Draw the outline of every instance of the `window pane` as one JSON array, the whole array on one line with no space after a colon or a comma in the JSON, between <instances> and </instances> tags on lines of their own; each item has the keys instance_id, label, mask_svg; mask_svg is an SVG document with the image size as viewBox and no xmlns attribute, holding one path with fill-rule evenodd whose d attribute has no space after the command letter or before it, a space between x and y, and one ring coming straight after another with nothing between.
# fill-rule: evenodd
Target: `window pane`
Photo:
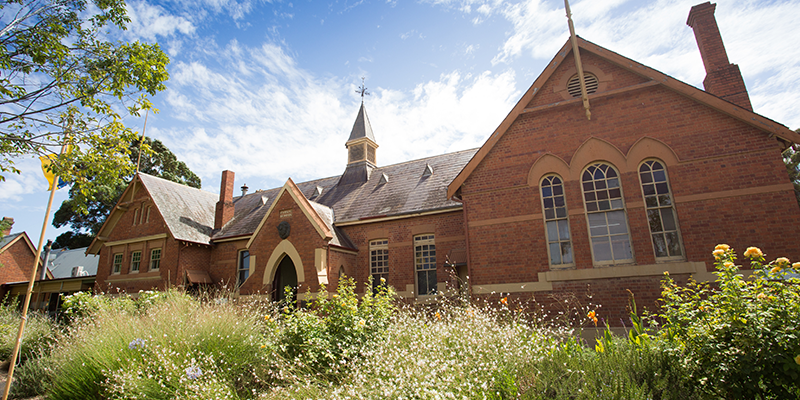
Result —
<instances>
[{"instance_id":1,"label":"window pane","mask_svg":"<svg viewBox=\"0 0 800 400\"><path fill-rule=\"evenodd\" d=\"M601 237L599 238L592 238L592 243L594 254L596 261L608 261L612 260L610 243L608 237Z\"/></svg>"},{"instance_id":2,"label":"window pane","mask_svg":"<svg viewBox=\"0 0 800 400\"><path fill-rule=\"evenodd\" d=\"M662 206L670 206L672 203L671 199L668 193L663 195L658 195L659 203Z\"/></svg>"},{"instance_id":3,"label":"window pane","mask_svg":"<svg viewBox=\"0 0 800 400\"><path fill-rule=\"evenodd\" d=\"M644 194L645 196L654 195L655 193L655 189L654 185L650 184L644 184L643 187Z\"/></svg>"},{"instance_id":4,"label":"window pane","mask_svg":"<svg viewBox=\"0 0 800 400\"><path fill-rule=\"evenodd\" d=\"M656 186L656 192L659 194L667 194L669 193L668 186L666 182L662 182L664 183L657 183Z\"/></svg>"},{"instance_id":5,"label":"window pane","mask_svg":"<svg viewBox=\"0 0 800 400\"><path fill-rule=\"evenodd\" d=\"M670 256L681 256L682 253L677 232L669 232L665 234L666 238L667 246L668 247Z\"/></svg>"},{"instance_id":6,"label":"window pane","mask_svg":"<svg viewBox=\"0 0 800 400\"><path fill-rule=\"evenodd\" d=\"M608 187L611 188L618 188L619 186L619 180L615 178L616 179L609 179L608 182Z\"/></svg>"},{"instance_id":7,"label":"window pane","mask_svg":"<svg viewBox=\"0 0 800 400\"><path fill-rule=\"evenodd\" d=\"M558 238L562 240L569 240L570 236L569 234L569 230L568 221L565 219L561 220L558 220L558 230L559 234Z\"/></svg>"},{"instance_id":8,"label":"window pane","mask_svg":"<svg viewBox=\"0 0 800 400\"><path fill-rule=\"evenodd\" d=\"M642 184L643 183L651 183L652 181L651 175L648 171L647 173L644 173L640 174ZM645 165L641 166L644 167L644 166Z\"/></svg>"},{"instance_id":9,"label":"window pane","mask_svg":"<svg viewBox=\"0 0 800 400\"><path fill-rule=\"evenodd\" d=\"M561 256L560 245L557 241L556 243L553 243L549 244L550 256L550 262L554 265L561 264Z\"/></svg>"},{"instance_id":10,"label":"window pane","mask_svg":"<svg viewBox=\"0 0 800 400\"><path fill-rule=\"evenodd\" d=\"M543 197L547 197L552 196L552 188L550 187L542 187L542 193Z\"/></svg>"},{"instance_id":11,"label":"window pane","mask_svg":"<svg viewBox=\"0 0 800 400\"><path fill-rule=\"evenodd\" d=\"M557 241L559 237L558 232L558 222L556 221L548 221L546 224L547 229L548 239L550 242Z\"/></svg>"},{"instance_id":12,"label":"window pane","mask_svg":"<svg viewBox=\"0 0 800 400\"><path fill-rule=\"evenodd\" d=\"M567 216L566 207L558 207L560 208L556 208L556 218L566 218Z\"/></svg>"},{"instance_id":13,"label":"window pane","mask_svg":"<svg viewBox=\"0 0 800 400\"><path fill-rule=\"evenodd\" d=\"M632 254L630 245L630 241L628 235L611 236L613 254L614 260L624 260L632 258Z\"/></svg>"},{"instance_id":14,"label":"window pane","mask_svg":"<svg viewBox=\"0 0 800 400\"><path fill-rule=\"evenodd\" d=\"M604 213L595 213L593 214L589 214L588 216L590 231L591 236L599 236L608 234L608 230Z\"/></svg>"},{"instance_id":15,"label":"window pane","mask_svg":"<svg viewBox=\"0 0 800 400\"><path fill-rule=\"evenodd\" d=\"M657 207L658 205L657 197L655 196L649 196L645 197L645 203L646 207Z\"/></svg>"},{"instance_id":16,"label":"window pane","mask_svg":"<svg viewBox=\"0 0 800 400\"><path fill-rule=\"evenodd\" d=\"M555 213L553 209L545 209L545 219L549 220L550 219L554 219L555 217Z\"/></svg>"},{"instance_id":17,"label":"window pane","mask_svg":"<svg viewBox=\"0 0 800 400\"><path fill-rule=\"evenodd\" d=\"M572 263L573 261L571 242L562 242L561 245L561 251L562 259L564 263Z\"/></svg>"},{"instance_id":18,"label":"window pane","mask_svg":"<svg viewBox=\"0 0 800 400\"><path fill-rule=\"evenodd\" d=\"M650 209L652 210L647 210L648 220L651 232L662 232L662 225L659 210L657 209Z\"/></svg>"},{"instance_id":19,"label":"window pane","mask_svg":"<svg viewBox=\"0 0 800 400\"><path fill-rule=\"evenodd\" d=\"M677 229L674 218L673 209L671 208L663 208L659 211L661 211L661 215L663 223L663 228L667 231L672 231Z\"/></svg>"},{"instance_id":20,"label":"window pane","mask_svg":"<svg viewBox=\"0 0 800 400\"><path fill-rule=\"evenodd\" d=\"M664 257L668 256L667 246L663 234L659 233L653 233L652 236L654 248L657 257Z\"/></svg>"},{"instance_id":21,"label":"window pane","mask_svg":"<svg viewBox=\"0 0 800 400\"><path fill-rule=\"evenodd\" d=\"M613 211L607 213L608 223L608 227L610 234L623 234L627 233L626 219L624 211Z\"/></svg>"},{"instance_id":22,"label":"window pane","mask_svg":"<svg viewBox=\"0 0 800 400\"><path fill-rule=\"evenodd\" d=\"M666 176L664 171L662 170L657 170L653 172L653 175L654 181L659 182L665 182L666 180Z\"/></svg>"}]
</instances>

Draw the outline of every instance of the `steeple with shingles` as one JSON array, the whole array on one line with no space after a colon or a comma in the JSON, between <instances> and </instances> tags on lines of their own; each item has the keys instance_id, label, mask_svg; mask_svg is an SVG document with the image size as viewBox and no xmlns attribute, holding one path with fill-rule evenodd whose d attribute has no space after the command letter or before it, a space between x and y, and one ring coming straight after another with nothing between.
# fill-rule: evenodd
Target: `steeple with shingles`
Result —
<instances>
[{"instance_id":1,"label":"steeple with shingles","mask_svg":"<svg viewBox=\"0 0 800 400\"><path fill-rule=\"evenodd\" d=\"M377 168L376 161L376 149L378 148L363 100L363 96L368 93L362 82L359 92L362 97L362 102L357 116L348 140L345 145L348 150L348 162L347 167L340 179L339 184L344 185L356 183L363 183L368 180L373 169Z\"/></svg>"}]
</instances>

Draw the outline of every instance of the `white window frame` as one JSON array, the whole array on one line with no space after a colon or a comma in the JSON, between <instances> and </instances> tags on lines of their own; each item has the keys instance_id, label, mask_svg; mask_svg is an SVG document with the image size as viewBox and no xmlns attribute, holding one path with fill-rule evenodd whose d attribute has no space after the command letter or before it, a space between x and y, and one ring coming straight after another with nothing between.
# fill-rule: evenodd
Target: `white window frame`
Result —
<instances>
[{"instance_id":1,"label":"white window frame","mask_svg":"<svg viewBox=\"0 0 800 400\"><path fill-rule=\"evenodd\" d=\"M250 274L250 257L249 250L243 249L238 251L237 256L237 275L236 273L237 281L237 288L241 287L242 284L249 278ZM247 265L243 267L243 260L246 256ZM246 276L242 277L243 272ZM243 256L245 252L248 255Z\"/></svg>"},{"instance_id":2,"label":"white window frame","mask_svg":"<svg viewBox=\"0 0 800 400\"><path fill-rule=\"evenodd\" d=\"M571 241L570 222L568 210L566 203L566 197L563 178L556 174L548 174L540 180L539 188L543 217L548 258L548 262L552 269L561 269L573 267L575 265L574 258L574 248ZM551 246L557 245L559 251L558 255L560 262L554 263ZM565 262L562 248L566 244L570 252L570 260ZM560 193L557 193L556 186L560 186ZM555 232L555 238L550 236ZM559 206L559 197L562 205ZM550 189L548 194L546 188ZM559 183L554 183L556 179Z\"/></svg>"},{"instance_id":3,"label":"white window frame","mask_svg":"<svg viewBox=\"0 0 800 400\"><path fill-rule=\"evenodd\" d=\"M414 236L415 289L419 296L428 296L437 294L437 266L436 259L435 236L433 233ZM426 277L426 283L429 283L431 273L435 281L433 287L428 287L425 293L421 289L421 282L419 278L422 272Z\"/></svg>"},{"instance_id":4,"label":"white window frame","mask_svg":"<svg viewBox=\"0 0 800 400\"><path fill-rule=\"evenodd\" d=\"M140 269L141 265L141 259L142 251L138 250L137 251L133 251L131 254L131 258L130 273L138 273Z\"/></svg>"},{"instance_id":5,"label":"white window frame","mask_svg":"<svg viewBox=\"0 0 800 400\"><path fill-rule=\"evenodd\" d=\"M675 203L669 182L669 177L665 163L658 159L645 159L636 170L639 176L640 188L644 202L645 215L647 219L654 255L657 261L677 261L685 259L685 255ZM659 256L656 244L656 235L662 235L668 253L670 247L666 245L668 233L674 233L677 244L678 254ZM675 229L664 229L664 211L671 213ZM657 212L659 216L658 224L662 230L654 231L654 226L650 218L652 212ZM661 170L652 168L656 163L660 164ZM649 175L650 182L645 182L645 175ZM643 172L642 168L646 165L649 170ZM659 177L658 171L663 171L663 177ZM646 185L651 187L646 189Z\"/></svg>"},{"instance_id":6,"label":"white window frame","mask_svg":"<svg viewBox=\"0 0 800 400\"><path fill-rule=\"evenodd\" d=\"M121 272L121 268L124 256L124 254L122 253L114 253L112 257L112 274L120 274Z\"/></svg>"},{"instance_id":7,"label":"white window frame","mask_svg":"<svg viewBox=\"0 0 800 400\"><path fill-rule=\"evenodd\" d=\"M600 161L591 163L581 172L580 179L591 251L594 265L606 265L629 264L634 263L635 259L622 186L622 178L618 170L610 163ZM611 260L598 260L595 242L599 243L602 238L607 238L608 248L611 256ZM615 256L614 243L628 247L629 258L624 258L624 250L619 256ZM597 181L594 174L599 168L605 177ZM598 222L599 216L602 216L603 224L591 225ZM590 174L591 182L585 182L586 174ZM609 178L608 170L612 170L615 176ZM611 221L609 217L613 215L619 221ZM617 188L619 192L618 196L613 196ZM616 227L616 232L612 232L611 227ZM589 186L593 187L588 194L587 191ZM604 172L601 166L607 166ZM605 227L605 233L601 232Z\"/></svg>"},{"instance_id":8,"label":"white window frame","mask_svg":"<svg viewBox=\"0 0 800 400\"><path fill-rule=\"evenodd\" d=\"M155 248L150 251L149 267L149 271L156 271L160 270L160 264L162 253L162 248ZM155 258L156 254L159 257Z\"/></svg>"},{"instance_id":9,"label":"white window frame","mask_svg":"<svg viewBox=\"0 0 800 400\"><path fill-rule=\"evenodd\" d=\"M369 242L370 272L373 282L373 288L377 288L382 283L381 278L385 279L384 284L388 283L389 277L389 252L388 239L376 239Z\"/></svg>"}]
</instances>

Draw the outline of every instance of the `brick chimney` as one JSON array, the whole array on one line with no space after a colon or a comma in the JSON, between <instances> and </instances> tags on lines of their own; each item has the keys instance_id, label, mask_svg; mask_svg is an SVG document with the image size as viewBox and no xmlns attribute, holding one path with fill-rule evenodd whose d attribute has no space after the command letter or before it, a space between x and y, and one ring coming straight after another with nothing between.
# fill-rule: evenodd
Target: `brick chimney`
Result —
<instances>
[{"instance_id":1,"label":"brick chimney","mask_svg":"<svg viewBox=\"0 0 800 400\"><path fill-rule=\"evenodd\" d=\"M694 32L707 74L703 82L704 87L707 92L746 109L752 111L752 106L741 74L738 65L730 63L714 16L716 5L706 2L692 7L687 22Z\"/></svg>"},{"instance_id":2,"label":"brick chimney","mask_svg":"<svg viewBox=\"0 0 800 400\"><path fill-rule=\"evenodd\" d=\"M8 236L14 223L14 219L10 217L3 217L3 222L7 222L9 223L8 228L4 230L1 232L0 237Z\"/></svg>"},{"instance_id":3,"label":"brick chimney","mask_svg":"<svg viewBox=\"0 0 800 400\"><path fill-rule=\"evenodd\" d=\"M222 172L220 191L220 198L216 205L216 208L214 224L214 229L220 229L234 217L234 205L232 200L233 196L234 182L234 172L227 170Z\"/></svg>"}]
</instances>

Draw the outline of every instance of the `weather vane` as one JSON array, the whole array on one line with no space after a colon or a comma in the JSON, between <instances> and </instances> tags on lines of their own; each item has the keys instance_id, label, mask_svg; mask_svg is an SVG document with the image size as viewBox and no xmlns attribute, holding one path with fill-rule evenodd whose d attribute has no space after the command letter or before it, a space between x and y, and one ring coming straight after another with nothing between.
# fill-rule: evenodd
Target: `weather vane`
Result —
<instances>
[{"instance_id":1,"label":"weather vane","mask_svg":"<svg viewBox=\"0 0 800 400\"><path fill-rule=\"evenodd\" d=\"M363 104L364 96L366 95L370 95L372 94L368 92L364 81L365 81L365 77L361 77L362 81L362 85L356 91L357 94L358 92L361 96L362 98L362 102Z\"/></svg>"}]
</instances>

